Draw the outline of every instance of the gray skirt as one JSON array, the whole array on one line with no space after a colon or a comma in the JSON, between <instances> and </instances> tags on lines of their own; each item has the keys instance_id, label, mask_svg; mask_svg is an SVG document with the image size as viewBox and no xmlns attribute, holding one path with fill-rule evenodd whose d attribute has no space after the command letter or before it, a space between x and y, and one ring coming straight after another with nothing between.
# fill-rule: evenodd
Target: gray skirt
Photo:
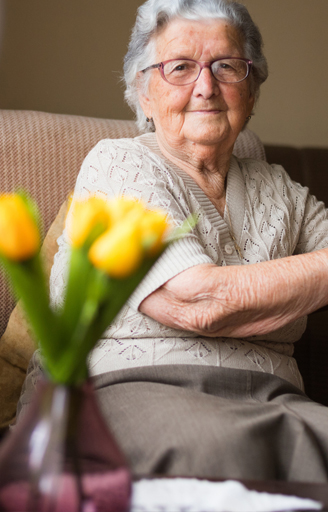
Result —
<instances>
[{"instance_id":1,"label":"gray skirt","mask_svg":"<svg viewBox=\"0 0 328 512\"><path fill-rule=\"evenodd\" d=\"M126 456L134 475L139 476L160 474L211 478L224 478L318 482L328 482L328 408L309 399L302 391L283 379L266 373L209 366L185 365L164 365L141 367L110 372L92 378L101 409L108 425ZM43 372L38 352L33 356L18 407L18 420L25 415L34 394L35 387Z\"/></svg>"},{"instance_id":2,"label":"gray skirt","mask_svg":"<svg viewBox=\"0 0 328 512\"><path fill-rule=\"evenodd\" d=\"M216 478L226 478L320 482L328 482L328 408L312 401L300 390L281 378L265 373L244 370L190 365L165 365L114 371L93 378L101 409L111 430L125 453L133 472L136 476L159 474Z\"/></svg>"}]
</instances>

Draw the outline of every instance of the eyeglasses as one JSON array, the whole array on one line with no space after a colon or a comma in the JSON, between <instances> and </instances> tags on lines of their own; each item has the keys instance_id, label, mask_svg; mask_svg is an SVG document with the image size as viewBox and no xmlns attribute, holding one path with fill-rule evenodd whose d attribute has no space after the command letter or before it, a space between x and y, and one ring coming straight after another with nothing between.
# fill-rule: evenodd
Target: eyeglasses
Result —
<instances>
[{"instance_id":1,"label":"eyeglasses","mask_svg":"<svg viewBox=\"0 0 328 512\"><path fill-rule=\"evenodd\" d=\"M199 78L201 71L205 68L209 68L216 80L225 83L239 83L248 77L252 65L252 61L244 58L231 58L222 58L209 62L200 62L190 59L173 59L161 62L145 68L142 72L145 72L150 69L158 68L163 79L173 85L181 86L190 84L194 82Z\"/></svg>"}]
</instances>

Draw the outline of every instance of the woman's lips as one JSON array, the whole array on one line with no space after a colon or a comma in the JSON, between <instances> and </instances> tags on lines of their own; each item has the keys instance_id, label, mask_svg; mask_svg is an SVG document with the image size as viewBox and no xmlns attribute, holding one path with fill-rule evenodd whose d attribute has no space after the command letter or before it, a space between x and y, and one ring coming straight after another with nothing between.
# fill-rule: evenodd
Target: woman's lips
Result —
<instances>
[{"instance_id":1,"label":"woman's lips","mask_svg":"<svg viewBox=\"0 0 328 512\"><path fill-rule=\"evenodd\" d=\"M217 109L196 109L198 110L193 110L187 112L193 113L206 114L217 114L223 112L223 110Z\"/></svg>"}]
</instances>

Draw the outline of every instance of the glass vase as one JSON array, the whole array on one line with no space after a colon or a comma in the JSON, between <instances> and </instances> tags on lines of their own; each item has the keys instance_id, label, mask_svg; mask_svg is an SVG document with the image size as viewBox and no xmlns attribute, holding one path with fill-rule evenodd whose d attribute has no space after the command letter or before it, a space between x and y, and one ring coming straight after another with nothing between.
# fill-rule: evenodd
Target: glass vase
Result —
<instances>
[{"instance_id":1,"label":"glass vase","mask_svg":"<svg viewBox=\"0 0 328 512\"><path fill-rule=\"evenodd\" d=\"M131 491L131 476L125 460L113 437L103 419L97 404L94 389L89 379L79 388L60 385L44 380L39 382L34 399L25 415L3 441L0 447L0 511L57 512L125 512L129 510Z\"/></svg>"}]
</instances>

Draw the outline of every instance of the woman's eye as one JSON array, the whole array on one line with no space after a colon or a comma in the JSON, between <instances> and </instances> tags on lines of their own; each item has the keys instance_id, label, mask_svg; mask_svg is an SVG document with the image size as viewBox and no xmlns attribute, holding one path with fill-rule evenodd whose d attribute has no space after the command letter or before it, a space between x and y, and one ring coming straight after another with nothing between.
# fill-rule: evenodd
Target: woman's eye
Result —
<instances>
[{"instance_id":1,"label":"woman's eye","mask_svg":"<svg viewBox=\"0 0 328 512\"><path fill-rule=\"evenodd\" d=\"M182 64L178 65L172 70L175 71L184 71L186 68L186 66Z\"/></svg>"},{"instance_id":2,"label":"woman's eye","mask_svg":"<svg viewBox=\"0 0 328 512\"><path fill-rule=\"evenodd\" d=\"M177 64L173 67L172 72L179 73L184 72L184 73L188 72L192 69L192 65L189 63L183 63L185 62Z\"/></svg>"},{"instance_id":3,"label":"woman's eye","mask_svg":"<svg viewBox=\"0 0 328 512\"><path fill-rule=\"evenodd\" d=\"M179 61L174 61L166 64L164 70L166 74L176 74L178 75L188 73L192 68L192 63L181 60L182 61L177 60Z\"/></svg>"},{"instance_id":4,"label":"woman's eye","mask_svg":"<svg viewBox=\"0 0 328 512\"><path fill-rule=\"evenodd\" d=\"M222 63L218 66L222 69L229 70L229 69L233 69L232 66L226 63Z\"/></svg>"}]
</instances>

